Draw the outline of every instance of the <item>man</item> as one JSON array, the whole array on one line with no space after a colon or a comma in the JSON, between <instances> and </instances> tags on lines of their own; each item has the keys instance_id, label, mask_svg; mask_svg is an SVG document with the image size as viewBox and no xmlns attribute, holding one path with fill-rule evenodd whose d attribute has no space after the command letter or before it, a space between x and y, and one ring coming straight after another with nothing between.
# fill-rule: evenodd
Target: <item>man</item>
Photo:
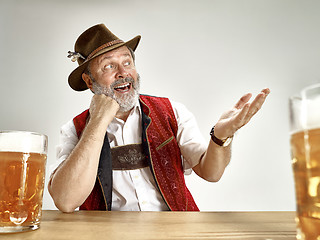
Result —
<instances>
[{"instance_id":1,"label":"man","mask_svg":"<svg viewBox=\"0 0 320 240\"><path fill-rule=\"evenodd\" d=\"M140 79L134 63L134 52L140 40L138 36L127 42L123 42L101 23L90 28L80 35L75 44L75 52L69 52L69 56L78 61L79 65L69 76L69 85L76 91L89 89L94 93L89 110L81 113L61 128L61 143L58 148L58 158L61 163L52 174L48 186L49 191L57 207L64 212L71 212L78 208L85 210L114 210L137 211L141 210L154 211L168 210L179 211L198 211L198 208L185 184L184 171L191 169L204 179L214 182L219 180L230 160L232 137L239 128L246 124L261 107L270 91L265 89L250 103L251 94L244 95L232 109L224 113L211 131L211 139L208 146L203 140L193 116L184 106L166 98L154 97L139 94Z\"/></svg>"}]
</instances>

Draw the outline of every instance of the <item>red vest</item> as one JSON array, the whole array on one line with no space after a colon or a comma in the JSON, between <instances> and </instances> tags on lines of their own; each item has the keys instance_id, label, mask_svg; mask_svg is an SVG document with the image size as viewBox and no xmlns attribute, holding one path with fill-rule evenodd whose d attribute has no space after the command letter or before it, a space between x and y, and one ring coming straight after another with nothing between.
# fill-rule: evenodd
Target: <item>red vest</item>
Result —
<instances>
[{"instance_id":1,"label":"red vest","mask_svg":"<svg viewBox=\"0 0 320 240\"><path fill-rule=\"evenodd\" d=\"M154 177L155 181L164 200L170 210L175 211L199 211L195 202L185 183L182 164L181 153L176 138L178 126L170 101L166 98L153 97L144 95L140 95L140 103L142 111L142 143L145 154L149 162L149 166ZM112 180L112 163L109 143L106 135L100 158L97 180L93 190L84 203L81 205L80 210L111 210ZM87 110L76 117L73 120L79 139L85 126L89 111Z\"/></svg>"}]
</instances>

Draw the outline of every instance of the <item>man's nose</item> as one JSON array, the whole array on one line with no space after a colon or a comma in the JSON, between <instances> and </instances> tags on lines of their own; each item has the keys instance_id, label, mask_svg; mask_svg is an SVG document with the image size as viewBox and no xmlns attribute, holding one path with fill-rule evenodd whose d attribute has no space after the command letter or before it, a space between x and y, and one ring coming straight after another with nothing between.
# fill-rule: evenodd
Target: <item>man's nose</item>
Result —
<instances>
[{"instance_id":1,"label":"man's nose","mask_svg":"<svg viewBox=\"0 0 320 240\"><path fill-rule=\"evenodd\" d=\"M128 72L126 70L123 66L119 66L117 70L118 70L116 76L116 78L126 78L128 76Z\"/></svg>"}]
</instances>

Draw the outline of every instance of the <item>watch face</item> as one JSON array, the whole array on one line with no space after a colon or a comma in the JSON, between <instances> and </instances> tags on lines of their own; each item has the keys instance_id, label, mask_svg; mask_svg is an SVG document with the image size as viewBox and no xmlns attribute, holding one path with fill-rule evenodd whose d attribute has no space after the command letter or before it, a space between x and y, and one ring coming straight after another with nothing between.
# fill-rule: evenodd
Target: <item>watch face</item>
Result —
<instances>
[{"instance_id":1,"label":"watch face","mask_svg":"<svg viewBox=\"0 0 320 240\"><path fill-rule=\"evenodd\" d=\"M231 142L233 138L231 137L228 138L224 141L223 146L224 147L228 146Z\"/></svg>"}]
</instances>

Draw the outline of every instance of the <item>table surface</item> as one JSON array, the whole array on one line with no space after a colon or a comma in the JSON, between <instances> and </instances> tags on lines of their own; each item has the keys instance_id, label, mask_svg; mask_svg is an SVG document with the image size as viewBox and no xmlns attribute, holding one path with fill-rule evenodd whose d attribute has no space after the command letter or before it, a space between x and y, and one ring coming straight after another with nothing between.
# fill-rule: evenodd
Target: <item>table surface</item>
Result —
<instances>
[{"instance_id":1,"label":"table surface","mask_svg":"<svg viewBox=\"0 0 320 240\"><path fill-rule=\"evenodd\" d=\"M53 239L58 240L75 239L79 240L84 239L106 239L111 240L115 239L119 240L124 239L146 239L150 240L159 239L187 239L192 240L199 239L203 240L208 239L262 239L266 240L289 239L295 239L295 212L112 212L90 211L80 211L72 213L64 213L52 210L44 210L40 229L33 231L21 233L7 234L0 234L0 240L10 239L21 240L26 240L31 239L35 240L42 239L49 240Z\"/></svg>"}]
</instances>

